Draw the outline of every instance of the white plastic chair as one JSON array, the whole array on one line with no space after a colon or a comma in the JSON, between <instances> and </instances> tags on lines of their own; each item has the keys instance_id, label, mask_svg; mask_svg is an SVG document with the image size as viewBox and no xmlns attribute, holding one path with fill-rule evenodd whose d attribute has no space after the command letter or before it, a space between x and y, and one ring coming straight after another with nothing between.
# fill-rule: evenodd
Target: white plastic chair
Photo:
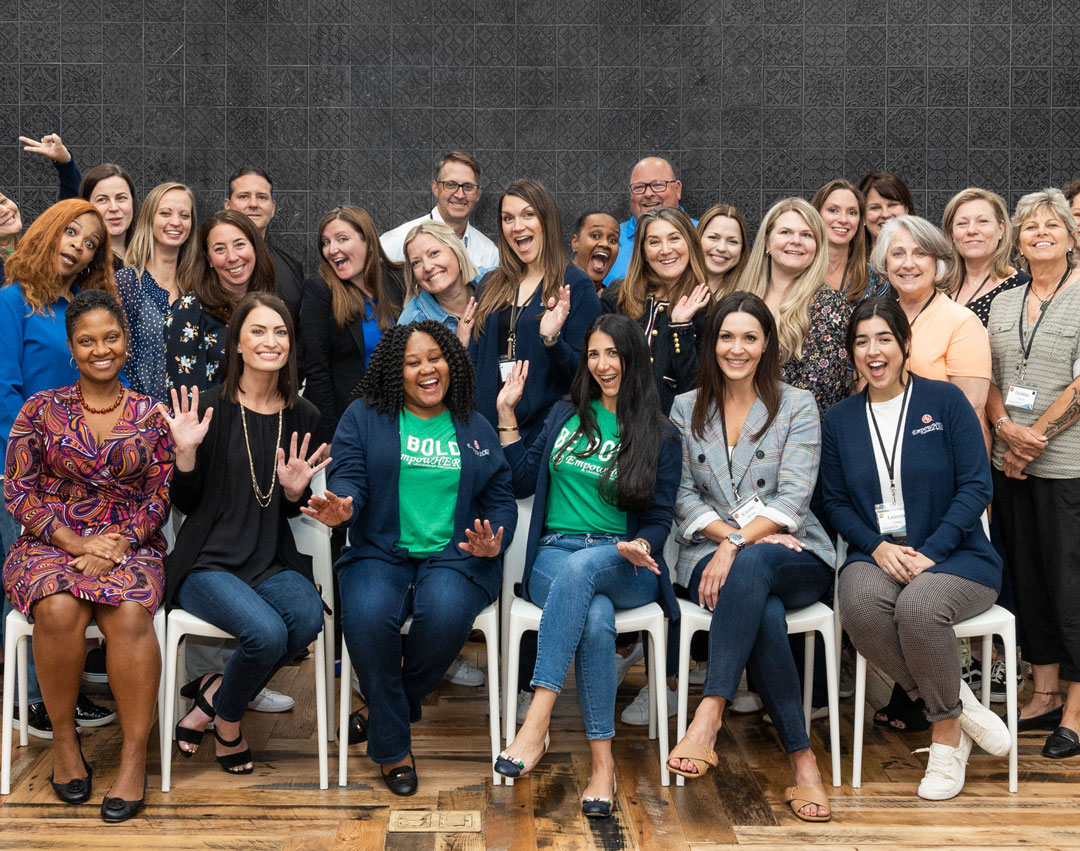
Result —
<instances>
[{"instance_id":1,"label":"white plastic chair","mask_svg":"<svg viewBox=\"0 0 1080 851\"><path fill-rule=\"evenodd\" d=\"M498 648L499 632L497 602L484 608L475 618L472 628L483 632L485 639L488 671L487 678L489 697L489 730L493 764L500 750L498 662ZM351 704L352 665L347 646L343 640L342 644L340 686L340 714L338 727L339 749L339 786L347 786L348 740L348 727ZM411 615L401 627L401 634L408 635L412 624ZM502 777L492 771L493 785L499 785Z\"/></svg>"},{"instance_id":2,"label":"white plastic chair","mask_svg":"<svg viewBox=\"0 0 1080 851\"><path fill-rule=\"evenodd\" d=\"M165 657L165 675L164 716L161 722L170 746L162 749L162 792L168 792L171 784L171 746L177 709L177 680L184 675L183 655L179 652L182 639L188 635L230 639L235 637L182 609L176 608L169 613L167 624L167 651ZM332 609L334 605L330 545L330 529L318 521L302 514L289 521L298 551L313 558L313 578L327 607ZM324 611L324 624L315 641L316 714L319 755L320 789L328 789L328 766L327 659L326 642L333 639L333 620ZM325 472L319 471L312 480L311 487L316 493L325 490Z\"/></svg>"},{"instance_id":3,"label":"white plastic chair","mask_svg":"<svg viewBox=\"0 0 1080 851\"><path fill-rule=\"evenodd\" d=\"M526 632L538 630L543 609L513 595L513 586L522 579L533 499L519 500L518 524L514 542L504 561L503 579L505 692L506 696L505 719L507 744L513 739L516 731L516 723L521 636ZM670 786L670 774L666 765L669 745L666 709L666 641L667 625L663 610L656 602L644 606L616 612L615 626L618 633L643 631L649 634L652 659L650 667L649 739L659 739L661 781L663 786ZM657 706L664 707L663 723L658 724ZM513 778L506 778L507 785L513 785Z\"/></svg>"},{"instance_id":4,"label":"white plastic chair","mask_svg":"<svg viewBox=\"0 0 1080 851\"><path fill-rule=\"evenodd\" d=\"M2 741L0 741L0 795L10 794L13 723L16 670L18 671L19 711L21 722L20 747L28 746L28 654L27 639L33 635L34 627L19 611L13 610L8 614L5 624L5 671L3 697ZM159 608L152 621L162 659L165 658L166 629L164 608ZM169 750L170 742L164 731L164 727L159 724L159 744L163 762ZM164 699L164 681L159 677L158 690L158 711L159 721L163 717ZM94 622L85 631L86 638L103 638L102 632Z\"/></svg>"}]
</instances>

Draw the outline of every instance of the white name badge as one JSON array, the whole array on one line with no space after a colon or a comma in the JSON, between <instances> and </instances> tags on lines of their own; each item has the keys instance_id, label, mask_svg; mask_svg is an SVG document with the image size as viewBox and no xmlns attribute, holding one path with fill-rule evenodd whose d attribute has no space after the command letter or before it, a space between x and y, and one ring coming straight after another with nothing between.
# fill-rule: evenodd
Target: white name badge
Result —
<instances>
[{"instance_id":1,"label":"white name badge","mask_svg":"<svg viewBox=\"0 0 1080 851\"><path fill-rule=\"evenodd\" d=\"M902 533L906 531L905 509L902 503L882 503L874 506L879 526L879 531L883 534L891 534Z\"/></svg>"},{"instance_id":2,"label":"white name badge","mask_svg":"<svg viewBox=\"0 0 1080 851\"><path fill-rule=\"evenodd\" d=\"M1010 385L1004 402L1005 406L1021 410L1025 410L1029 411L1033 410L1034 404L1037 394L1037 390L1017 385Z\"/></svg>"},{"instance_id":3,"label":"white name badge","mask_svg":"<svg viewBox=\"0 0 1080 851\"><path fill-rule=\"evenodd\" d=\"M735 508L732 513L733 518L738 528L745 528L745 526L764 511L765 505L756 494L755 495L740 502Z\"/></svg>"},{"instance_id":4,"label":"white name badge","mask_svg":"<svg viewBox=\"0 0 1080 851\"><path fill-rule=\"evenodd\" d=\"M513 370L515 361L510 360L500 360L499 364L500 376L500 382L505 383L510 376Z\"/></svg>"}]
</instances>

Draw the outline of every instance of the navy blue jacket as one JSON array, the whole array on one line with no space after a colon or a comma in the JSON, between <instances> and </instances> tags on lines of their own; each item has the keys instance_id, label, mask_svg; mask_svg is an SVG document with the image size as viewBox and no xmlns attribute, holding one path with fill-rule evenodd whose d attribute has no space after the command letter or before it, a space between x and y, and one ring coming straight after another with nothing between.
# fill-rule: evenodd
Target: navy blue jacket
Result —
<instances>
[{"instance_id":1,"label":"navy blue jacket","mask_svg":"<svg viewBox=\"0 0 1080 851\"><path fill-rule=\"evenodd\" d=\"M908 544L936 563L931 571L958 575L1000 591L1002 562L985 533L980 518L991 500L992 488L989 463L978 418L961 390L952 384L911 375L912 385L903 437L901 475ZM831 406L824 420L821 472L826 512L833 526L850 544L845 566L855 561L875 562L871 553L887 538L879 532L874 506L883 501L866 408L866 390Z\"/></svg>"},{"instance_id":2,"label":"navy blue jacket","mask_svg":"<svg viewBox=\"0 0 1080 851\"><path fill-rule=\"evenodd\" d=\"M539 335L539 323L544 309L539 293L523 308L517 327L517 360L529 360L529 373L522 397L515 409L522 442L531 445L552 405L568 392L584 342L585 332L601 311L594 284L582 270L570 263L565 271L564 282L570 286L570 311L557 342L550 347L543 344ZM496 400L501 385L499 369L500 355L504 354L499 345L499 313L495 311L485 319L483 335L474 336L469 350L476 370L476 407L491 422L497 422ZM481 298L488 276L479 282L476 294L477 301Z\"/></svg>"},{"instance_id":3,"label":"navy blue jacket","mask_svg":"<svg viewBox=\"0 0 1080 851\"><path fill-rule=\"evenodd\" d=\"M407 565L410 553L396 543L400 536L398 485L400 465L400 440L398 415L382 414L361 399L351 403L341 418L333 440L333 462L329 469L328 490L341 497L353 496L353 515L348 525L348 543L337 563L338 568L363 560L376 560L394 565ZM473 528L474 519L489 520L494 531L503 526L502 552L509 548L516 526L518 511L512 488L510 470L494 430L483 417L475 413L466 422L453 418L461 457L460 480L454 518L454 536L443 551L425 560L425 566L455 569L483 588L493 602L501 591L502 558L477 558L459 549L458 544L466 540L464 530Z\"/></svg>"},{"instance_id":4,"label":"navy blue jacket","mask_svg":"<svg viewBox=\"0 0 1080 851\"><path fill-rule=\"evenodd\" d=\"M675 499L681 474L682 456L680 435L676 428L665 420L662 430L656 478L652 504L643 512L627 512L627 534L630 539L640 537L649 542L653 556L660 569L660 603L669 619L678 620L679 609L663 554L664 545L672 526ZM522 498L535 494L532 510L522 583L522 597L529 601L528 582L539 543L546 525L546 511L550 474L549 463L555 441L562 427L576 412L570 401L563 400L556 403L547 417L537 439L528 447L520 440L503 448L512 468L515 497Z\"/></svg>"}]
</instances>

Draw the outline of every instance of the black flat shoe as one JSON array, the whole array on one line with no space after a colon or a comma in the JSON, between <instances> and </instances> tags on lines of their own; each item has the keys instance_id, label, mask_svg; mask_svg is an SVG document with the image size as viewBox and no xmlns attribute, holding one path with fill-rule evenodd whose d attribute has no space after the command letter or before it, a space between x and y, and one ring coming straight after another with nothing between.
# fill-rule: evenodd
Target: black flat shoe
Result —
<instances>
[{"instance_id":1,"label":"black flat shoe","mask_svg":"<svg viewBox=\"0 0 1080 851\"><path fill-rule=\"evenodd\" d=\"M617 785L613 785L612 797L607 799L591 797L583 797L581 803L581 813L587 817L594 818L610 818L612 814Z\"/></svg>"},{"instance_id":2,"label":"black flat shoe","mask_svg":"<svg viewBox=\"0 0 1080 851\"><path fill-rule=\"evenodd\" d=\"M356 710L349 716L347 741L349 745L359 744L367 741L368 737L368 720L363 714L362 710Z\"/></svg>"},{"instance_id":3,"label":"black flat shoe","mask_svg":"<svg viewBox=\"0 0 1080 851\"><path fill-rule=\"evenodd\" d=\"M411 765L398 766L387 772L381 774L384 783L396 796L410 796L416 794L418 787L418 778L415 768L415 760L412 754L409 754Z\"/></svg>"},{"instance_id":4,"label":"black flat shoe","mask_svg":"<svg viewBox=\"0 0 1080 851\"><path fill-rule=\"evenodd\" d=\"M147 784L147 779L144 773L144 784L142 798L131 802L118 797L105 797L101 805L101 818L107 823L116 823L125 821L136 815L144 806Z\"/></svg>"},{"instance_id":5,"label":"black flat shoe","mask_svg":"<svg viewBox=\"0 0 1080 851\"><path fill-rule=\"evenodd\" d=\"M1019 716L1019 709L1017 728L1018 732L1022 732L1036 730L1055 730L1060 726L1063 715L1063 705L1057 708L1041 714L1024 719Z\"/></svg>"},{"instance_id":6,"label":"black flat shoe","mask_svg":"<svg viewBox=\"0 0 1080 851\"><path fill-rule=\"evenodd\" d=\"M87 773L85 777L72 779L62 784L54 782L52 773L49 778L49 782L58 798L63 802L69 804L80 804L86 802L92 795L92 781L93 771L82 753L81 740L79 740L79 746L80 756Z\"/></svg>"},{"instance_id":7,"label":"black flat shoe","mask_svg":"<svg viewBox=\"0 0 1080 851\"><path fill-rule=\"evenodd\" d=\"M1041 754L1047 758L1060 759L1071 757L1080 754L1080 736L1074 731L1068 728L1058 726L1047 739Z\"/></svg>"}]
</instances>

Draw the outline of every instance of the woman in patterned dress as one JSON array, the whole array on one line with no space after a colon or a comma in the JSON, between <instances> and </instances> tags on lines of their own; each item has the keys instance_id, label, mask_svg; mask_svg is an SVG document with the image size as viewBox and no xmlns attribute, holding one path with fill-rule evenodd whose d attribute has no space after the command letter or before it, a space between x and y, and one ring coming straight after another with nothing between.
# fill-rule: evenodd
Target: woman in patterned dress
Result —
<instances>
[{"instance_id":1,"label":"woman in patterned dress","mask_svg":"<svg viewBox=\"0 0 1080 851\"><path fill-rule=\"evenodd\" d=\"M105 821L121 821L136 814L144 799L146 742L152 722L161 662L151 619L165 589L162 559L166 544L161 529L169 510L168 483L173 469L173 447L167 424L152 398L123 388L118 378L126 360L127 332L122 309L110 294L95 289L78 294L64 316L68 340L80 376L73 385L34 394L25 402L12 430L7 449L5 499L24 532L9 551L3 570L4 590L15 606L35 624L34 653L41 690L54 730L54 769L50 781L60 800L82 804L91 796L92 770L81 753L74 715L85 652L82 636L92 618L107 637L107 670L121 720L122 744L119 770L100 811Z\"/></svg>"}]
</instances>

